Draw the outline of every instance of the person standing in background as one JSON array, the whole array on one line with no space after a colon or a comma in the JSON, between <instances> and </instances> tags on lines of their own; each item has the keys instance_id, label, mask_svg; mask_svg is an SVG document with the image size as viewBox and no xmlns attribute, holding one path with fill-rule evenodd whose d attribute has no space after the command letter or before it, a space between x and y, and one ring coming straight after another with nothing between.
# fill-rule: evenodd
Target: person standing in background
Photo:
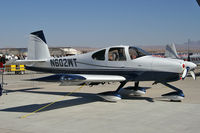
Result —
<instances>
[{"instance_id":1,"label":"person standing in background","mask_svg":"<svg viewBox=\"0 0 200 133\"><path fill-rule=\"evenodd\" d=\"M2 57L0 55L0 71L2 71L3 67Z\"/></svg>"},{"instance_id":2,"label":"person standing in background","mask_svg":"<svg viewBox=\"0 0 200 133\"><path fill-rule=\"evenodd\" d=\"M6 58L4 54L1 58L1 61L4 65L6 62Z\"/></svg>"},{"instance_id":3,"label":"person standing in background","mask_svg":"<svg viewBox=\"0 0 200 133\"><path fill-rule=\"evenodd\" d=\"M6 59L4 54L2 57L0 55L0 71L3 71L4 65L6 63Z\"/></svg>"}]
</instances>

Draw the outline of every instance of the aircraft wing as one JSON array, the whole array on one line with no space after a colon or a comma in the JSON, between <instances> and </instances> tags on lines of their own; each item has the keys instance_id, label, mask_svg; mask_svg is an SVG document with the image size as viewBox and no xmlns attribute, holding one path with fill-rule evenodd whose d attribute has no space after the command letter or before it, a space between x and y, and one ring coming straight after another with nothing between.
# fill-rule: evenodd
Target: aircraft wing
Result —
<instances>
[{"instance_id":1,"label":"aircraft wing","mask_svg":"<svg viewBox=\"0 0 200 133\"><path fill-rule=\"evenodd\" d=\"M61 87L62 86L75 85L80 85L85 83L91 85L96 85L100 83L111 82L121 82L126 80L126 78L122 76L112 75L95 75L79 74L58 74L56 75L52 75L40 78L35 79L31 79L31 81L35 81L48 82L60 82Z\"/></svg>"}]
</instances>

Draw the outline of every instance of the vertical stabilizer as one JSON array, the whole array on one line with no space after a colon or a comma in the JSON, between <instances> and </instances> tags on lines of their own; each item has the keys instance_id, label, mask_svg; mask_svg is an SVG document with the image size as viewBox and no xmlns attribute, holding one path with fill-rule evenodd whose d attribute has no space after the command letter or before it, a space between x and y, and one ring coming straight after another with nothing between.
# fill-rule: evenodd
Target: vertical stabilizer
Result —
<instances>
[{"instance_id":1,"label":"vertical stabilizer","mask_svg":"<svg viewBox=\"0 0 200 133\"><path fill-rule=\"evenodd\" d=\"M38 31L30 33L30 43L28 49L28 55L27 59L30 60L43 60L51 57L50 56L50 55L48 47L46 41L45 37L42 30Z\"/></svg>"},{"instance_id":2,"label":"vertical stabilizer","mask_svg":"<svg viewBox=\"0 0 200 133\"><path fill-rule=\"evenodd\" d=\"M179 58L179 57L176 50L175 45L173 42L171 45L166 45L165 53L165 57L170 58Z\"/></svg>"}]
</instances>

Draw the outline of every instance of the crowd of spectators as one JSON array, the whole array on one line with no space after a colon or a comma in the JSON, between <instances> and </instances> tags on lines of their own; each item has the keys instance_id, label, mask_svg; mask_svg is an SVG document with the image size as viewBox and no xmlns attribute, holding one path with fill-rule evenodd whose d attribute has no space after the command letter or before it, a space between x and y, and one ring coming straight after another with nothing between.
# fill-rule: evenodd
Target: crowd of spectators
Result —
<instances>
[{"instance_id":1,"label":"crowd of spectators","mask_svg":"<svg viewBox=\"0 0 200 133\"><path fill-rule=\"evenodd\" d=\"M5 63L9 60L13 59L18 60L18 59L22 60L26 58L25 56L21 56L17 55L18 56L12 55L6 55L0 54L0 70L2 70L2 68L3 68Z\"/></svg>"}]
</instances>

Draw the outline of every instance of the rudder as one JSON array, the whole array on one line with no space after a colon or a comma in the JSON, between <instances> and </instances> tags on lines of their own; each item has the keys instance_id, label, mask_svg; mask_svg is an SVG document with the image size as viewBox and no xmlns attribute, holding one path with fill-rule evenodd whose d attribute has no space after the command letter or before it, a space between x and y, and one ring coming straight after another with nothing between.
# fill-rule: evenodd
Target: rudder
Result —
<instances>
[{"instance_id":1,"label":"rudder","mask_svg":"<svg viewBox=\"0 0 200 133\"><path fill-rule=\"evenodd\" d=\"M27 59L30 60L43 60L51 57L50 56L50 55L48 47L46 41L44 34L42 30L38 31L30 33L30 43L28 49L28 55Z\"/></svg>"}]
</instances>

